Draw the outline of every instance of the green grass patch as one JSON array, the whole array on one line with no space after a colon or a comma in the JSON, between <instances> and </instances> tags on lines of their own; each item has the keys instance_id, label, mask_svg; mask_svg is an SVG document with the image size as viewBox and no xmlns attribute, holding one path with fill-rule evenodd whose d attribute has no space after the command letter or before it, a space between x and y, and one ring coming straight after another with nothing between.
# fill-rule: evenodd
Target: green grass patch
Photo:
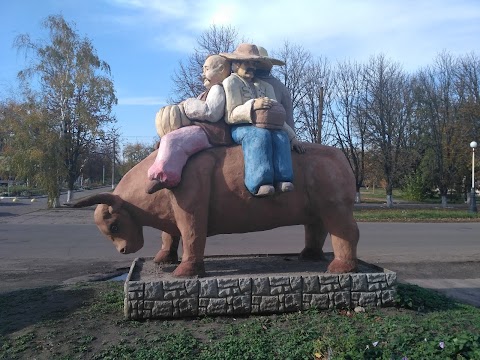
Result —
<instances>
[{"instance_id":1,"label":"green grass patch","mask_svg":"<svg viewBox=\"0 0 480 360\"><path fill-rule=\"evenodd\" d=\"M386 193L385 189L381 188L376 188L375 190L371 189L368 190L364 188L361 189L360 194L362 202L367 203L386 203ZM393 189L392 195L394 200L405 200L402 191L397 189Z\"/></svg>"},{"instance_id":2,"label":"green grass patch","mask_svg":"<svg viewBox=\"0 0 480 360\"><path fill-rule=\"evenodd\" d=\"M394 208L392 209L354 209L354 216L357 221L376 222L392 222L396 221L405 222L448 222L471 221L480 221L480 217L479 213L471 213L466 210L446 209L410 209Z\"/></svg>"},{"instance_id":3,"label":"green grass patch","mask_svg":"<svg viewBox=\"0 0 480 360\"><path fill-rule=\"evenodd\" d=\"M198 318L177 320L124 321L120 300L124 298L122 285L113 282L89 284L61 289L35 290L55 304L55 308L46 309L46 302L40 301L29 304L22 301L22 312L16 306L14 296L0 294L0 301L5 307L2 312L2 319L14 319L16 324L23 318L22 326L4 329L0 337L0 359L124 359L142 360L155 359L260 359L413 359L480 359L480 309L458 303L435 292L411 285L399 284L395 308L368 309L363 313L345 310L325 311L310 311L268 316ZM47 320L51 314L56 314L53 319ZM31 314L36 314L32 322Z\"/></svg>"},{"instance_id":4,"label":"green grass patch","mask_svg":"<svg viewBox=\"0 0 480 360\"><path fill-rule=\"evenodd\" d=\"M431 197L427 197L420 201L411 200L406 193L399 189L394 189L392 193L392 197L394 202L404 202L420 204L436 204L441 205L442 201L440 195L434 195ZM367 204L385 204L387 195L385 189L378 188L374 191L371 189L368 190L363 188L360 193L361 198L361 202ZM447 197L447 201L450 205L454 204L459 205L464 204L464 199L463 194L458 194L454 195L450 194ZM479 198L477 195L477 203L479 202Z\"/></svg>"}]
</instances>

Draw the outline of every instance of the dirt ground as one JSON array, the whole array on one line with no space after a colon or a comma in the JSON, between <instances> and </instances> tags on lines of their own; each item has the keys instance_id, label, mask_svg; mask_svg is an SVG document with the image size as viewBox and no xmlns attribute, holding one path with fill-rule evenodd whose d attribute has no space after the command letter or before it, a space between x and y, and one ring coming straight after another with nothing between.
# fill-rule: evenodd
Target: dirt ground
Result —
<instances>
[{"instance_id":1,"label":"dirt ground","mask_svg":"<svg viewBox=\"0 0 480 360\"><path fill-rule=\"evenodd\" d=\"M130 262L120 261L104 261L92 262L78 261L72 262L71 260L62 262L57 260L45 259L37 259L33 261L29 260L18 261L18 260L12 261L10 265L7 261L3 260L2 271L2 282L0 288L0 293L6 293L26 289L34 289L49 286L53 286L73 284L89 281L96 281L108 279L122 274L128 272L130 266Z\"/></svg>"}]
</instances>

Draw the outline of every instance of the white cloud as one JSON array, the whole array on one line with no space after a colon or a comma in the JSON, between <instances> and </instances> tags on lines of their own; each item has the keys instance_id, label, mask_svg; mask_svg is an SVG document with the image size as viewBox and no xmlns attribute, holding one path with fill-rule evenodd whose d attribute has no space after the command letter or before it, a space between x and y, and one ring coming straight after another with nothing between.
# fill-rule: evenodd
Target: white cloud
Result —
<instances>
[{"instance_id":1,"label":"white cloud","mask_svg":"<svg viewBox=\"0 0 480 360\"><path fill-rule=\"evenodd\" d=\"M136 18L138 27L154 27L156 35L152 35L151 41L163 47L187 54L193 51L196 38L212 24L233 26L237 29L240 36L265 47L270 51L280 48L284 41L302 45L316 55L324 55L332 59L348 57L354 59L363 60L370 55L383 52L396 60L413 64L432 57L444 48L453 52L467 52L478 49L474 40L480 36L480 6L477 0L452 1L448 0L427 1L399 0L341 0L307 0L301 1L283 0L271 1L245 0L240 3L211 0L200 1L194 0L108 0L118 6L129 9L129 16Z\"/></svg>"},{"instance_id":2,"label":"white cloud","mask_svg":"<svg viewBox=\"0 0 480 360\"><path fill-rule=\"evenodd\" d=\"M174 32L166 32L161 35L157 36L153 39L154 43L163 48L189 54L191 53L196 45L196 40L195 36L191 35L178 33Z\"/></svg>"}]
</instances>

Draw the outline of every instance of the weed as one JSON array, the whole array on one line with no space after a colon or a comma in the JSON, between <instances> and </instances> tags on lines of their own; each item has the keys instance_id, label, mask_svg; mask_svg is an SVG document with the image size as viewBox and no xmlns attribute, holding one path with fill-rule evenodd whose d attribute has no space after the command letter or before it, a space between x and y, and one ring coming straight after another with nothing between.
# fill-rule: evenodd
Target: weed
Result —
<instances>
[{"instance_id":1,"label":"weed","mask_svg":"<svg viewBox=\"0 0 480 360\"><path fill-rule=\"evenodd\" d=\"M395 208L393 209L354 209L354 216L357 221L367 221L371 222L382 221L380 222L389 221L413 222L432 221L444 222L455 221L480 221L480 215L462 210L442 209L407 209Z\"/></svg>"},{"instance_id":2,"label":"weed","mask_svg":"<svg viewBox=\"0 0 480 360\"><path fill-rule=\"evenodd\" d=\"M51 358L58 359L130 359L134 360L181 359L213 360L218 359L332 359L447 359L480 359L480 309L456 303L435 292L412 285L399 285L395 308L383 309L370 309L363 313L340 311L319 311L315 309L281 315L244 317L240 318L215 317L184 320L156 321L131 321L121 320L122 313L119 299L123 294L120 286L94 282L80 291L88 291L91 297L82 307L76 307L64 318L33 323L25 322L25 326L0 337L0 358L11 359ZM31 313L27 312L24 316L28 317Z\"/></svg>"},{"instance_id":3,"label":"weed","mask_svg":"<svg viewBox=\"0 0 480 360\"><path fill-rule=\"evenodd\" d=\"M454 301L434 291L424 289L416 285L404 284L398 284L397 289L397 294L395 300L396 306L419 311L445 310L454 308L458 305Z\"/></svg>"},{"instance_id":4,"label":"weed","mask_svg":"<svg viewBox=\"0 0 480 360\"><path fill-rule=\"evenodd\" d=\"M108 284L107 288L100 292L96 298L94 299L94 303L87 308L90 315L95 316L99 313L103 314L107 314L119 312L123 307L124 298L123 295L123 289L121 285L113 282Z\"/></svg>"}]
</instances>

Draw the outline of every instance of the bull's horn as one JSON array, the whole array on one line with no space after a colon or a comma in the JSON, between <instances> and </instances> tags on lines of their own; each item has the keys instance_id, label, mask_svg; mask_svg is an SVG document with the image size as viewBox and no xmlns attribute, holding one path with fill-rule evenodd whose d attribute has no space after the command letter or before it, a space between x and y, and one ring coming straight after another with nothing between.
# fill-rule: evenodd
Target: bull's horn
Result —
<instances>
[{"instance_id":1,"label":"bull's horn","mask_svg":"<svg viewBox=\"0 0 480 360\"><path fill-rule=\"evenodd\" d=\"M76 208L85 207L97 204L104 204L108 205L112 207L113 211L120 209L124 201L117 195L107 192L95 194L80 200L72 205Z\"/></svg>"}]
</instances>

